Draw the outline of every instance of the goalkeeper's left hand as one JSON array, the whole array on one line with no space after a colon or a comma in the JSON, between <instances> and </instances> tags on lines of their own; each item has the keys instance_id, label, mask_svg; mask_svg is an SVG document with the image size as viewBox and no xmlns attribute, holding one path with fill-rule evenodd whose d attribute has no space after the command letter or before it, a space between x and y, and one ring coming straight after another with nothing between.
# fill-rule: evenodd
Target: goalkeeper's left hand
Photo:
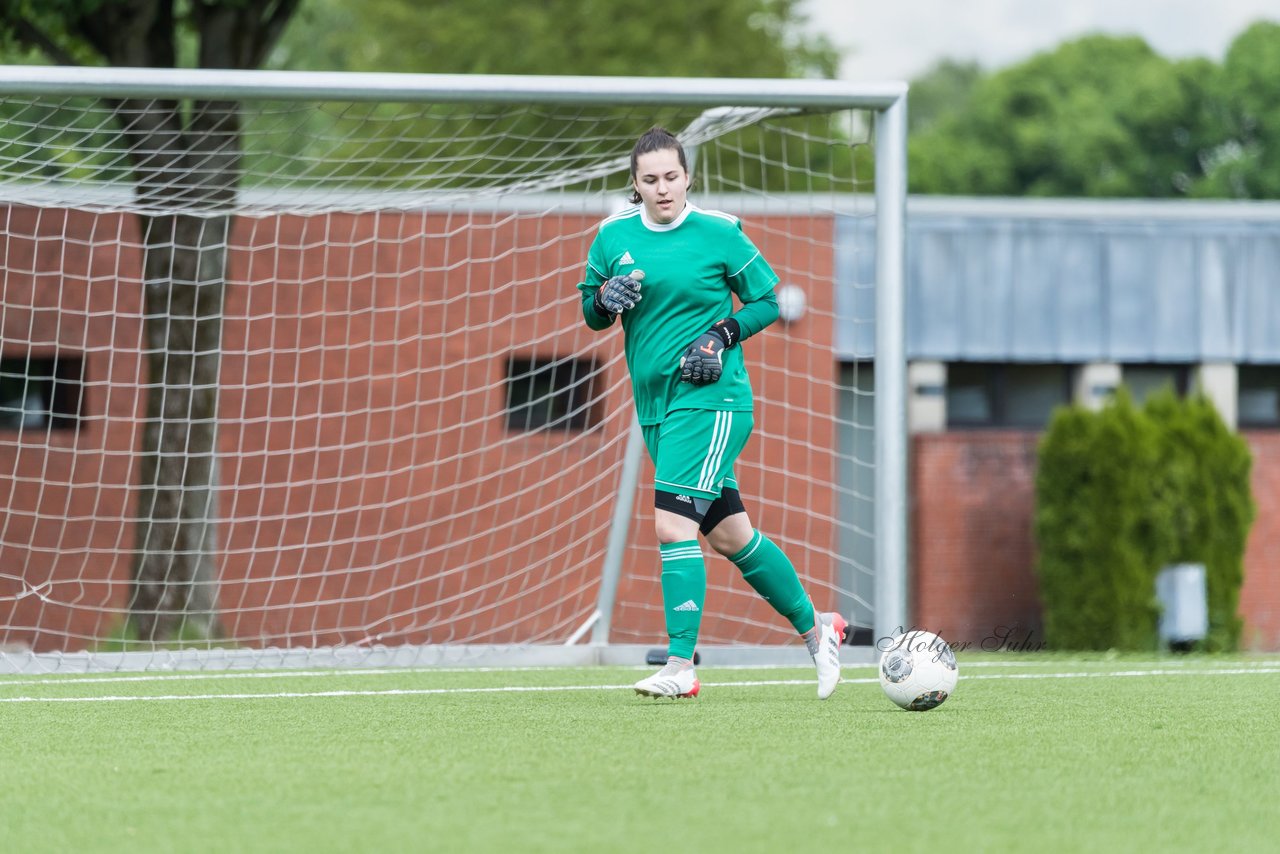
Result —
<instances>
[{"instance_id":1,"label":"goalkeeper's left hand","mask_svg":"<svg viewBox=\"0 0 1280 854\"><path fill-rule=\"evenodd\" d=\"M720 321L694 341L685 351L681 359L681 382L687 382L699 386L717 382L723 374L722 355L725 349L732 347L737 339L737 323L731 319Z\"/></svg>"}]
</instances>

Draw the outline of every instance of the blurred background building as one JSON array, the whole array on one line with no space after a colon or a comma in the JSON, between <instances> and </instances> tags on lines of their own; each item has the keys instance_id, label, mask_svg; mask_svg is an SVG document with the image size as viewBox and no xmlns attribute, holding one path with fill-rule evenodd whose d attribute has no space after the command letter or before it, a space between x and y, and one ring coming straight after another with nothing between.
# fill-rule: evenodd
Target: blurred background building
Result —
<instances>
[{"instance_id":1,"label":"blurred background building","mask_svg":"<svg viewBox=\"0 0 1280 854\"><path fill-rule=\"evenodd\" d=\"M1280 469L1280 290L1274 276L1280 265L1280 203L1056 200L914 196L909 200L907 326L912 513L912 619L950 639L977 643L1001 626L1041 639L1032 530L1036 445L1055 408L1074 401L1097 408L1123 383L1139 402L1166 384L1181 394L1200 388L1213 400L1226 422L1242 431L1254 455L1253 487L1258 513L1247 551L1240 610L1246 647L1280 649ZM870 281L875 239L855 221L845 218L838 260L838 311L846 317L868 317L858 302L872 297L850 283ZM846 365L871 357L873 337L865 326L837 324L837 349Z\"/></svg>"}]
</instances>

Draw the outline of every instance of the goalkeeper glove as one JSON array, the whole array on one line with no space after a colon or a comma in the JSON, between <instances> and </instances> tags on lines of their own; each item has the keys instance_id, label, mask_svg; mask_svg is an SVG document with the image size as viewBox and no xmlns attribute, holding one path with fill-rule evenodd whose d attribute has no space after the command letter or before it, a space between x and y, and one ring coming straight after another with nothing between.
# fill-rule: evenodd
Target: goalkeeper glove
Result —
<instances>
[{"instance_id":1,"label":"goalkeeper glove","mask_svg":"<svg viewBox=\"0 0 1280 854\"><path fill-rule=\"evenodd\" d=\"M681 359L681 382L687 382L699 386L716 382L721 378L723 372L722 353L736 344L740 336L740 327L736 320L730 318L718 322L691 344L685 351Z\"/></svg>"},{"instance_id":2,"label":"goalkeeper glove","mask_svg":"<svg viewBox=\"0 0 1280 854\"><path fill-rule=\"evenodd\" d=\"M643 271L637 269L628 275L611 277L596 291L593 304L597 312L604 316L613 317L626 310L633 308L640 299L640 283L644 277Z\"/></svg>"}]
</instances>

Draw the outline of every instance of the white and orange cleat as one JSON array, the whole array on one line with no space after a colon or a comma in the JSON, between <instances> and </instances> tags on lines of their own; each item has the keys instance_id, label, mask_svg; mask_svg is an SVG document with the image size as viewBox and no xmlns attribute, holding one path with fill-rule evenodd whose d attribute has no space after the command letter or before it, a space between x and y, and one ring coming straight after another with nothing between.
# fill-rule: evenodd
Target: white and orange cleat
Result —
<instances>
[{"instance_id":1,"label":"white and orange cleat","mask_svg":"<svg viewBox=\"0 0 1280 854\"><path fill-rule=\"evenodd\" d=\"M837 613L824 613L819 615L819 622L821 626L817 652L813 656L818 676L818 687L817 692L819 700L825 700L833 694L841 678L840 648L847 628L847 621Z\"/></svg>"},{"instance_id":2,"label":"white and orange cleat","mask_svg":"<svg viewBox=\"0 0 1280 854\"><path fill-rule=\"evenodd\" d=\"M675 699L696 697L700 689L700 683L692 666L682 667L676 664L669 663L653 675L635 683L633 687L637 694L652 697L667 697Z\"/></svg>"}]
</instances>

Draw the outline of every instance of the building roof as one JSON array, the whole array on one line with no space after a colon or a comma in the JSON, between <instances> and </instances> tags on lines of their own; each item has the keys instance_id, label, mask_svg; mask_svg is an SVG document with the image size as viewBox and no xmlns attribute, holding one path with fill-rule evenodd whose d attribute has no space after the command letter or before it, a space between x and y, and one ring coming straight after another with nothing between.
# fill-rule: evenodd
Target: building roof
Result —
<instances>
[{"instance_id":1,"label":"building roof","mask_svg":"<svg viewBox=\"0 0 1280 854\"><path fill-rule=\"evenodd\" d=\"M1280 363L1280 204L1267 202L1002 199L913 197L908 201L907 292L907 358L946 361L1180 363L1214 361ZM873 353L874 233L871 219L842 213L837 224L838 350L846 359L867 358Z\"/></svg>"}]
</instances>

